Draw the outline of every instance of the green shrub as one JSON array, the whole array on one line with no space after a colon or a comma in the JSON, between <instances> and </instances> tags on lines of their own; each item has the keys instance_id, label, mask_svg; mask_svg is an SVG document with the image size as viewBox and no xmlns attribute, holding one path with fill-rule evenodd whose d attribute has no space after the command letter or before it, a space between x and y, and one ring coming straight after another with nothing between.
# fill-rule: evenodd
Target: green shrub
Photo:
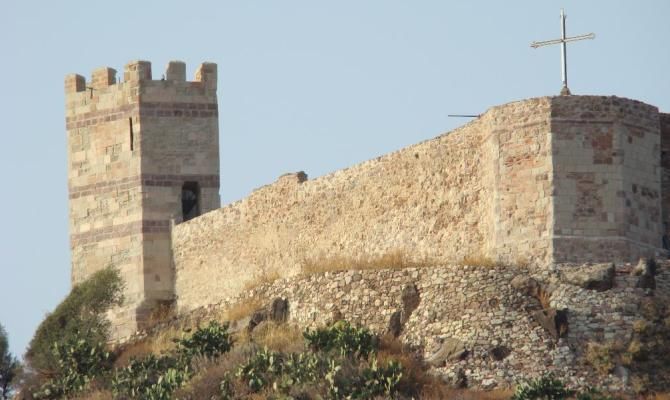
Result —
<instances>
[{"instance_id":1,"label":"green shrub","mask_svg":"<svg viewBox=\"0 0 670 400\"><path fill-rule=\"evenodd\" d=\"M142 359L131 361L129 365L124 368L117 370L112 380L112 391L115 397L128 398L139 398L149 400L167 400L171 399L173 391L179 387L190 378L190 370L187 364L181 359L167 355L160 356L150 355Z\"/></svg>"},{"instance_id":2,"label":"green shrub","mask_svg":"<svg viewBox=\"0 0 670 400\"><path fill-rule=\"evenodd\" d=\"M359 374L355 375L354 380L343 385L338 388L338 394L353 399L368 399L383 395L392 396L396 391L402 377L402 367L397 361L390 361L386 367L378 367L376 359L373 359L370 366L362 369Z\"/></svg>"},{"instance_id":3,"label":"green shrub","mask_svg":"<svg viewBox=\"0 0 670 400\"><path fill-rule=\"evenodd\" d=\"M138 398L152 400L166 400L172 398L173 392L191 378L192 372L190 366L192 359L197 356L209 358L214 358L230 350L232 344L227 325L222 325L217 322L213 321L207 326L196 330L190 337L176 340L178 346L174 354L158 356L150 355L142 359L133 360L129 365L124 368L117 370L112 380L112 391L116 397Z\"/></svg>"},{"instance_id":4,"label":"green shrub","mask_svg":"<svg viewBox=\"0 0 670 400\"><path fill-rule=\"evenodd\" d=\"M378 347L378 339L368 329L352 327L347 321L339 321L332 326L325 328L321 328L314 330L306 330L303 335L311 349L315 351L322 351L327 352L336 351L342 356L350 356L362 358L367 358L369 354L375 352Z\"/></svg>"},{"instance_id":5,"label":"green shrub","mask_svg":"<svg viewBox=\"0 0 670 400\"><path fill-rule=\"evenodd\" d=\"M208 326L198 329L188 338L177 340L178 350L181 356L189 358L196 356L201 356L209 358L214 358L230 350L232 346L232 341L228 329L228 324L221 324L216 321L211 321Z\"/></svg>"},{"instance_id":6,"label":"green shrub","mask_svg":"<svg viewBox=\"0 0 670 400\"><path fill-rule=\"evenodd\" d=\"M72 343L76 340L85 340L92 349L106 344L109 333L109 323L103 314L109 309L122 303L123 282L117 270L112 268L107 268L93 274L90 278L74 287L66 298L57 306L55 310L44 319L37 329L33 338L30 343L26 354L26 358L31 368L45 376L49 376L59 373L60 360L52 351L54 343Z\"/></svg>"},{"instance_id":7,"label":"green shrub","mask_svg":"<svg viewBox=\"0 0 670 400\"><path fill-rule=\"evenodd\" d=\"M52 399L61 398L84 390L93 379L111 370L111 360L110 353L106 351L103 344L92 342L88 338L97 335L87 332L69 336L62 342L55 342L52 347L52 355L58 363L58 374L44 383L34 397L38 399Z\"/></svg>"},{"instance_id":8,"label":"green shrub","mask_svg":"<svg viewBox=\"0 0 670 400\"><path fill-rule=\"evenodd\" d=\"M574 391L565 388L562 382L551 374L547 374L537 379L528 381L518 386L511 400L533 400L537 399L556 400L566 399L570 396L574 395Z\"/></svg>"},{"instance_id":9,"label":"green shrub","mask_svg":"<svg viewBox=\"0 0 670 400\"><path fill-rule=\"evenodd\" d=\"M238 368L236 375L250 389L255 392L268 387L282 393L286 393L295 386L316 381L320 376L319 372L326 367L326 362L315 354L309 353L295 353L287 354L270 351L266 348L257 352L244 364Z\"/></svg>"}]
</instances>

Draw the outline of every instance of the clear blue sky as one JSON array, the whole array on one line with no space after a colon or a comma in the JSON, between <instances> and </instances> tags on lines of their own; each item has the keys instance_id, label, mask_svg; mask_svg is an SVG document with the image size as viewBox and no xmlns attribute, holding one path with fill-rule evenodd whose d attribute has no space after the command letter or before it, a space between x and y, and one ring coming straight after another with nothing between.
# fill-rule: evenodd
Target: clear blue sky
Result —
<instances>
[{"instance_id":1,"label":"clear blue sky","mask_svg":"<svg viewBox=\"0 0 670 400\"><path fill-rule=\"evenodd\" d=\"M603 94L635 98L670 112L670 0L537 1L409 1L405 0L269 1L57 1L4 0L0 8L0 116L2 135L0 165L2 176L0 247L0 321L8 330L12 351L21 355L37 324L68 293L70 272L63 76L75 72L87 76L98 66L112 66L121 72L125 63L136 58L153 61L154 76L160 77L165 64L171 59L185 60L189 77L202 60L219 64L219 92L222 184L221 195L224 204L243 197L254 188L271 182L285 172L304 170L312 178L441 134L466 121L446 117L451 113L479 113L494 105L525 98L557 94L560 88L559 47L530 49L530 41L556 38L559 34L559 9L565 6L569 35L596 32L597 39L569 45L570 86L574 94Z\"/></svg>"}]
</instances>

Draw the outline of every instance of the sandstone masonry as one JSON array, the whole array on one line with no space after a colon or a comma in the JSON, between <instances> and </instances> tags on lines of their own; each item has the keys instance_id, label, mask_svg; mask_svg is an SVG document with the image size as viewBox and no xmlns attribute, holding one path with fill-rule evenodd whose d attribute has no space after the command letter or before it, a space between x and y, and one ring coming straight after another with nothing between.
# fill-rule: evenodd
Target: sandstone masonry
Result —
<instances>
[{"instance_id":1,"label":"sandstone masonry","mask_svg":"<svg viewBox=\"0 0 670 400\"><path fill-rule=\"evenodd\" d=\"M151 64L145 61L135 61L126 65L122 82L117 82L115 70L106 67L95 70L89 83L80 75L70 75L65 79L68 146L71 245L72 251L72 281L74 285L102 267L112 266L118 268L126 282L125 306L112 317L118 335L127 335L135 331L148 312L159 302L174 300L174 270L172 266L170 226L189 216L219 208L218 111L216 93L217 76L215 64L203 63L199 68L194 82L185 81L185 65L181 62L170 62L163 80L152 80ZM195 203L186 201L183 197L195 197Z\"/></svg>"},{"instance_id":2,"label":"sandstone masonry","mask_svg":"<svg viewBox=\"0 0 670 400\"><path fill-rule=\"evenodd\" d=\"M88 83L79 74L66 77L66 124L68 136L72 280L75 284L106 265L119 268L127 284L126 306L112 317L120 337L135 331L159 302L174 300L182 313L239 294L247 284L266 275L296 276L307 262L338 258L357 259L399 252L417 260L452 263L467 257L487 258L510 264L528 264L533 274L561 262L623 262L663 254L663 239L670 217L670 116L645 103L616 97L588 96L541 97L493 107L469 124L441 136L310 181L304 173L287 174L236 203L219 208L219 179L217 81L216 64L202 63L193 82L185 81L185 64L171 61L162 80L152 80L151 63L139 60L126 65L122 83L111 68L98 68Z\"/></svg>"}]
</instances>

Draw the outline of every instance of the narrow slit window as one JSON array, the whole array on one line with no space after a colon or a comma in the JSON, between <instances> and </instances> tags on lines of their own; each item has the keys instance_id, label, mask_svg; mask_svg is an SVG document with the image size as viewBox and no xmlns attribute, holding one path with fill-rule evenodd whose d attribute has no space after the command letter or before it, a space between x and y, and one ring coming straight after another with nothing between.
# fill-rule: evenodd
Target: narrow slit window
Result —
<instances>
[{"instance_id":1,"label":"narrow slit window","mask_svg":"<svg viewBox=\"0 0 670 400\"><path fill-rule=\"evenodd\" d=\"M200 190L198 182L185 182L182 187L181 193L182 215L184 222L194 218L200 215Z\"/></svg>"},{"instance_id":2,"label":"narrow slit window","mask_svg":"<svg viewBox=\"0 0 670 400\"><path fill-rule=\"evenodd\" d=\"M130 146L130 150L133 151L134 149L134 135L133 126L132 117L129 117L129 130Z\"/></svg>"}]
</instances>

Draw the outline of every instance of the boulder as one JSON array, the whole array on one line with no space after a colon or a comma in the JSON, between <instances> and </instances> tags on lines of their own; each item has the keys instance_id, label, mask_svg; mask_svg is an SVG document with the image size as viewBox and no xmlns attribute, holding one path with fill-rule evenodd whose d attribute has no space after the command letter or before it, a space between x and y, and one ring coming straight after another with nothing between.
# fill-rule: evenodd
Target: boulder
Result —
<instances>
[{"instance_id":1,"label":"boulder","mask_svg":"<svg viewBox=\"0 0 670 400\"><path fill-rule=\"evenodd\" d=\"M500 361L504 359L511 354L511 350L508 347L504 346L495 346L491 348L490 348L488 352L490 358L496 361Z\"/></svg>"},{"instance_id":2,"label":"boulder","mask_svg":"<svg viewBox=\"0 0 670 400\"><path fill-rule=\"evenodd\" d=\"M530 296L537 298L539 294L541 285L533 278L526 275L518 275L514 277L510 283L512 287L518 291Z\"/></svg>"},{"instance_id":3,"label":"boulder","mask_svg":"<svg viewBox=\"0 0 670 400\"><path fill-rule=\"evenodd\" d=\"M656 262L653 258L650 259L646 258L641 258L636 266L631 272L633 275L638 276L645 274L656 275L656 271L657 267Z\"/></svg>"},{"instance_id":4,"label":"boulder","mask_svg":"<svg viewBox=\"0 0 670 400\"><path fill-rule=\"evenodd\" d=\"M269 309L270 313L269 317L272 321L279 322L285 322L288 318L288 303L287 299L275 298L271 304Z\"/></svg>"},{"instance_id":5,"label":"boulder","mask_svg":"<svg viewBox=\"0 0 670 400\"><path fill-rule=\"evenodd\" d=\"M611 289L614 284L615 268L613 263L600 263L598 264L584 265L562 270L563 281L590 290L603 291Z\"/></svg>"},{"instance_id":6,"label":"boulder","mask_svg":"<svg viewBox=\"0 0 670 400\"><path fill-rule=\"evenodd\" d=\"M401 316L402 312L400 311L395 311L391 316L389 322L388 331L393 337L397 337L401 334L403 324L402 324L401 320Z\"/></svg>"},{"instance_id":7,"label":"boulder","mask_svg":"<svg viewBox=\"0 0 670 400\"><path fill-rule=\"evenodd\" d=\"M403 289L401 295L401 302L403 307L402 311L401 320L402 324L408 321L411 314L420 304L420 296L418 290L414 284L407 284Z\"/></svg>"},{"instance_id":8,"label":"boulder","mask_svg":"<svg viewBox=\"0 0 670 400\"><path fill-rule=\"evenodd\" d=\"M636 284L636 287L646 289L656 289L655 273L656 275L656 262L652 259L641 258L636 266L632 271L632 274L638 277Z\"/></svg>"},{"instance_id":9,"label":"boulder","mask_svg":"<svg viewBox=\"0 0 670 400\"><path fill-rule=\"evenodd\" d=\"M459 367L454 370L453 374L450 374L444 377L443 380L446 384L452 388L457 389L467 388L467 377L465 372L463 368Z\"/></svg>"},{"instance_id":10,"label":"boulder","mask_svg":"<svg viewBox=\"0 0 670 400\"><path fill-rule=\"evenodd\" d=\"M439 367L444 366L445 362L450 361L457 361L464 358L467 354L467 350L465 347L464 343L457 339L451 338L446 338L435 352L426 358L426 362L433 367Z\"/></svg>"},{"instance_id":11,"label":"boulder","mask_svg":"<svg viewBox=\"0 0 670 400\"><path fill-rule=\"evenodd\" d=\"M550 307L549 309L540 310L536 311L531 314L534 320L538 322L553 338L557 340L567 334L568 328L567 309L559 310Z\"/></svg>"},{"instance_id":12,"label":"boulder","mask_svg":"<svg viewBox=\"0 0 670 400\"><path fill-rule=\"evenodd\" d=\"M249 318L247 325L247 331L251 332L262 322L267 320L281 323L286 321L288 317L288 300L280 298L276 298L267 306L259 309L253 312Z\"/></svg>"},{"instance_id":13,"label":"boulder","mask_svg":"<svg viewBox=\"0 0 670 400\"><path fill-rule=\"evenodd\" d=\"M630 381L630 370L627 368L621 365L617 365L614 369L613 374L621 380L624 386L628 386L628 385Z\"/></svg>"}]
</instances>

